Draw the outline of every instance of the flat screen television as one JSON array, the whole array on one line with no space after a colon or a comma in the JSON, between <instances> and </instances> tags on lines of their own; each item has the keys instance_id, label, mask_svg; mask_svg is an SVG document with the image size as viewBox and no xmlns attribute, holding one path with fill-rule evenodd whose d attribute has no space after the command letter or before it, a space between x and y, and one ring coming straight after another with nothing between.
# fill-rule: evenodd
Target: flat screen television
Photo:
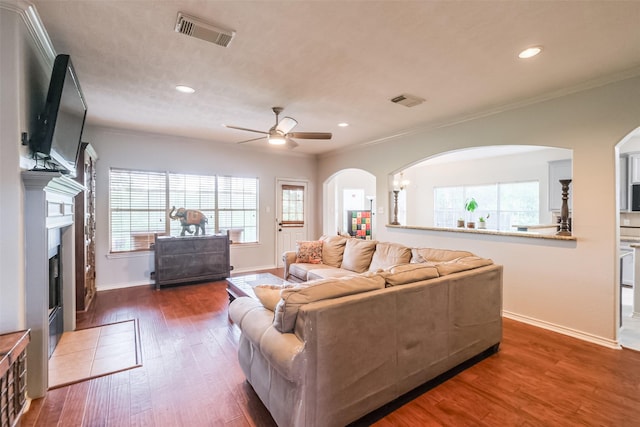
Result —
<instances>
[{"instance_id":1,"label":"flat screen television","mask_svg":"<svg viewBox=\"0 0 640 427\"><path fill-rule=\"evenodd\" d=\"M45 105L43 111L40 115L35 133L28 143L36 161L36 170L55 170L74 175L79 152L86 115L87 107L80 85L69 55L61 54L55 58Z\"/></svg>"}]
</instances>

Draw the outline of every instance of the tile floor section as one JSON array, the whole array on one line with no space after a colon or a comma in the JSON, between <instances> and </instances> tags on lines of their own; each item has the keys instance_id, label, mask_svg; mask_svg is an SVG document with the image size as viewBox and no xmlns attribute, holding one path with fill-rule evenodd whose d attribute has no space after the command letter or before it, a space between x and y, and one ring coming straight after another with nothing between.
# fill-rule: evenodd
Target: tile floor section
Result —
<instances>
[{"instance_id":1,"label":"tile floor section","mask_svg":"<svg viewBox=\"0 0 640 427\"><path fill-rule=\"evenodd\" d=\"M631 317L633 306L633 288L623 287L621 292L622 306L622 327L620 337L620 343L623 347L640 351L640 318Z\"/></svg>"},{"instance_id":2,"label":"tile floor section","mask_svg":"<svg viewBox=\"0 0 640 427\"><path fill-rule=\"evenodd\" d=\"M107 325L64 333L49 361L49 389L54 388L105 375L141 366L140 354L138 350L137 325L135 320L131 320Z\"/></svg>"}]
</instances>

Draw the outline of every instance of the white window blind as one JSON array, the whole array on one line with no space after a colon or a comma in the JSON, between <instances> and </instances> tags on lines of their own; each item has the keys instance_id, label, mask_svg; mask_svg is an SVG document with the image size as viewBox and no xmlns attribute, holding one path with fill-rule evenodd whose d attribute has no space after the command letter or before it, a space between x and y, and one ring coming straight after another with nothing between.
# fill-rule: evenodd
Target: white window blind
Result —
<instances>
[{"instance_id":1,"label":"white window blind","mask_svg":"<svg viewBox=\"0 0 640 427\"><path fill-rule=\"evenodd\" d=\"M110 200L111 252L149 250L149 245L153 240L154 233L165 233L166 223L166 177L164 173L144 172L112 169L110 175Z\"/></svg>"},{"instance_id":2,"label":"white window blind","mask_svg":"<svg viewBox=\"0 0 640 427\"><path fill-rule=\"evenodd\" d=\"M221 231L229 230L233 241L250 242L257 242L257 232L258 178L244 178L225 176L218 176L218 205L217 209L218 217L218 226Z\"/></svg>"},{"instance_id":3,"label":"white window blind","mask_svg":"<svg viewBox=\"0 0 640 427\"><path fill-rule=\"evenodd\" d=\"M210 176L110 169L110 252L124 252L142 250L149 250L149 246L154 240L154 233L179 236L182 229L180 221L169 219L168 214L172 207L201 210L207 217L206 234L231 231L233 243L258 242L258 179L220 176Z\"/></svg>"}]
</instances>

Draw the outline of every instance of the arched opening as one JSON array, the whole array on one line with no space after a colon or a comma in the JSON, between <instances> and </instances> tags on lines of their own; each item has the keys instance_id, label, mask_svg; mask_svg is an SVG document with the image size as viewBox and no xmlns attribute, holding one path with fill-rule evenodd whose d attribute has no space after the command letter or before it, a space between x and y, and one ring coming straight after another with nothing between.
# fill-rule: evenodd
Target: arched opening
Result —
<instances>
[{"instance_id":1,"label":"arched opening","mask_svg":"<svg viewBox=\"0 0 640 427\"><path fill-rule=\"evenodd\" d=\"M323 183L323 234L329 235L346 233L351 232L352 236L354 230L349 212L369 212L369 223L367 231L367 221L358 221L362 231L358 237L374 239L376 224L375 218L376 200L376 179L374 175L364 170L358 169L345 169L335 173Z\"/></svg>"},{"instance_id":2,"label":"arched opening","mask_svg":"<svg viewBox=\"0 0 640 427\"><path fill-rule=\"evenodd\" d=\"M466 228L479 227L497 231L518 231L518 226L525 226L540 232L555 233L557 221L562 205L562 188L559 179L572 177L572 150L539 146L488 146L448 152L417 162L406 168L393 174L390 181L398 193L399 222L403 225L421 227L458 228L462 222ZM394 209L393 200L390 209Z\"/></svg>"},{"instance_id":3,"label":"arched opening","mask_svg":"<svg viewBox=\"0 0 640 427\"><path fill-rule=\"evenodd\" d=\"M619 226L619 245L618 249L620 264L619 285L619 324L618 342L624 347L640 350L640 290L635 272L636 268L636 263L640 262L638 258L638 250L633 247L640 244L640 128L637 128L616 145L616 151L618 158L617 168L618 184L617 206L620 213Z\"/></svg>"}]
</instances>

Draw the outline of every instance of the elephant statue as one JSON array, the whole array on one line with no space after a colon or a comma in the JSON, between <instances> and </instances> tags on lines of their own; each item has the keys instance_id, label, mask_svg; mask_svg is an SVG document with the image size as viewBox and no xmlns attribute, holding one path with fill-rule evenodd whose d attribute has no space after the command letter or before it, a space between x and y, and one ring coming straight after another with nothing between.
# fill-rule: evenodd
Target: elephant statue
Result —
<instances>
[{"instance_id":1,"label":"elephant statue","mask_svg":"<svg viewBox=\"0 0 640 427\"><path fill-rule=\"evenodd\" d=\"M169 218L172 220L180 220L182 230L180 235L184 236L186 231L187 232L192 235L194 232L191 228L192 224L195 227L195 235L198 236L201 229L203 236L205 233L205 224L208 223L208 218L199 210L180 208L176 210L174 205L169 213ZM175 216L173 214L175 210Z\"/></svg>"}]
</instances>

